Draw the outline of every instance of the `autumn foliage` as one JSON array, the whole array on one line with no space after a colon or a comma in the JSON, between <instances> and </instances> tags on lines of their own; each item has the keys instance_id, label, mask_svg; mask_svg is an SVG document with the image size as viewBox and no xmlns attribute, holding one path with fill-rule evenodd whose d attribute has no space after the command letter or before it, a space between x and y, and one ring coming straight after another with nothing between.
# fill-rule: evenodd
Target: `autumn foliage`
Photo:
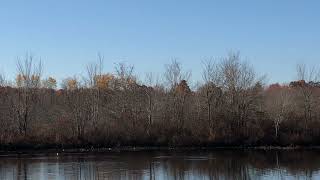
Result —
<instances>
[{"instance_id":1,"label":"autumn foliage","mask_svg":"<svg viewBox=\"0 0 320 180\"><path fill-rule=\"evenodd\" d=\"M41 73L25 71L22 63L14 84L3 85L0 89L0 144L4 147L18 147L23 145L27 147L81 147L142 146L241 146L276 145L288 146L295 145L319 145L320 133L320 87L318 81L299 80L284 84L279 83L267 85L260 79L249 65L242 62L238 54L232 54L223 59L218 65L207 63L204 69L204 82L196 86L189 86L189 74L183 71L181 64L175 61L165 67L164 82L155 82L150 80L143 84L133 72L133 67L122 64L117 65L115 73L103 73L98 66L92 65L87 78L83 80L76 76L63 79L60 84L54 77L42 78Z\"/></svg>"}]
</instances>

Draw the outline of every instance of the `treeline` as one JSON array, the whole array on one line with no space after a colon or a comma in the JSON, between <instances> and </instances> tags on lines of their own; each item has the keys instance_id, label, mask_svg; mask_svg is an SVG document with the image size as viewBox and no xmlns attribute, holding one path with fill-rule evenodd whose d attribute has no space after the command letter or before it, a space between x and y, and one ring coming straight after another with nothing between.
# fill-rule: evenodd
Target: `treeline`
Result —
<instances>
[{"instance_id":1,"label":"treeline","mask_svg":"<svg viewBox=\"0 0 320 180\"><path fill-rule=\"evenodd\" d=\"M190 72L183 70L181 64L174 60L166 66L161 81L151 74L146 75L146 80L142 82L135 76L133 66L122 63L116 65L114 73L104 73L103 68L103 57L99 56L98 62L87 65L87 74L83 77L71 77L63 80L57 89L57 82L53 77L43 78L41 63L35 63L32 56L27 56L22 60L17 60L17 70L16 79L10 83L0 76L0 143L2 147L98 147L133 146L243 146L280 145L284 146L297 145L320 145L320 86L316 69L308 69L300 64L297 69L298 80L287 84L278 84L266 85L262 77L257 76L253 68L247 63L243 61L238 53L230 53L224 58L217 60L208 60L203 63L203 81L193 88L189 87Z\"/></svg>"}]
</instances>

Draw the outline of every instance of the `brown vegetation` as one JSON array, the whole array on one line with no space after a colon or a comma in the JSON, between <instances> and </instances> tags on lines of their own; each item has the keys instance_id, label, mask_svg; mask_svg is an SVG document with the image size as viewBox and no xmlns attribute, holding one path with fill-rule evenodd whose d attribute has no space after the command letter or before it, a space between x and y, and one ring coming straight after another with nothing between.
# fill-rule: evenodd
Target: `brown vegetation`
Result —
<instances>
[{"instance_id":1,"label":"brown vegetation","mask_svg":"<svg viewBox=\"0 0 320 180\"><path fill-rule=\"evenodd\" d=\"M114 74L104 73L102 68L103 57L99 56L99 62L87 65L87 76L82 79L77 77L67 78L61 82L61 89L57 89L57 81L52 77L42 79L41 64L35 64L32 57L28 56L23 60L19 60L17 66L18 71L14 85L9 86L4 76L0 76L0 144L4 146L16 147L26 145L33 147L42 146L64 147L91 146L97 147L116 146L191 146L240 145L248 146L275 145L319 145L320 133L320 87L315 70L308 71L304 65L299 65L297 70L299 81L292 82L288 85L273 84L265 87L262 77L258 78L250 65L242 61L238 53L232 53L220 61L209 60L204 63L203 72L203 84L191 89L188 83L190 72L183 71L181 64L174 59L171 64L165 66L164 83L154 82L153 76L149 74L145 83L140 83L138 79L134 74L134 67L121 63L116 65Z\"/></svg>"}]
</instances>

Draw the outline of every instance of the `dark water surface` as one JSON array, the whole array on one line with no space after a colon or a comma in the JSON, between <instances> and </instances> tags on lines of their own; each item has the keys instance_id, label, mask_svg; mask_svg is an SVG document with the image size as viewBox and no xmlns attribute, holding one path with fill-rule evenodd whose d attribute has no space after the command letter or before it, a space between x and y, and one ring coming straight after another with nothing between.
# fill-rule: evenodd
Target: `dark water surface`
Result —
<instances>
[{"instance_id":1,"label":"dark water surface","mask_svg":"<svg viewBox=\"0 0 320 180\"><path fill-rule=\"evenodd\" d=\"M48 179L65 180L81 179L85 180L96 179L198 179L300 179L320 179L320 151L316 150L274 150L270 151L256 150L210 150L202 151L194 150L192 151L151 151L129 152L82 153L65 153L59 154L51 153L19 154L21 155L14 154L8 155L2 154L0 157L0 179Z\"/></svg>"}]
</instances>

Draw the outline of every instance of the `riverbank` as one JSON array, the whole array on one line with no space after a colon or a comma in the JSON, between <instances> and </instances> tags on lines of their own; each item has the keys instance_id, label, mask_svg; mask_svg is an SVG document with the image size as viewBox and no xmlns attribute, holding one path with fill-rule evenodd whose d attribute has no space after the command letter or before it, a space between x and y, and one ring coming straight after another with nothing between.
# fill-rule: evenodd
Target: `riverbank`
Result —
<instances>
[{"instance_id":1,"label":"riverbank","mask_svg":"<svg viewBox=\"0 0 320 180\"><path fill-rule=\"evenodd\" d=\"M128 152L151 151L195 151L226 150L263 150L261 151L275 150L320 150L320 146L227 146L205 147L136 147L129 146L125 147L114 147L96 148L90 147L92 148L65 148L67 149L61 148L37 148L13 149L0 150L0 154L6 154L11 153L15 154L44 153L92 153L115 152Z\"/></svg>"}]
</instances>

